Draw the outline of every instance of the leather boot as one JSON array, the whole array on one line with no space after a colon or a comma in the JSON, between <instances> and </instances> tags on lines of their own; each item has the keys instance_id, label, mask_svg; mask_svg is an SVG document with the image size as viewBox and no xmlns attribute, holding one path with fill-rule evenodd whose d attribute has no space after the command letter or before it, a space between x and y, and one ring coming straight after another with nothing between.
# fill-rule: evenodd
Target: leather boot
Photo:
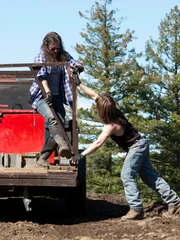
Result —
<instances>
[{"instance_id":1,"label":"leather boot","mask_svg":"<svg viewBox=\"0 0 180 240\"><path fill-rule=\"evenodd\" d=\"M129 210L129 211L126 215L121 218L121 221L134 220L142 220L144 217L144 213L143 209L141 210L142 209L138 210L133 209Z\"/></svg>"},{"instance_id":2,"label":"leather boot","mask_svg":"<svg viewBox=\"0 0 180 240\"><path fill-rule=\"evenodd\" d=\"M180 201L178 204L174 205L169 205L168 208L168 214L171 215L179 215L180 213Z\"/></svg>"}]
</instances>

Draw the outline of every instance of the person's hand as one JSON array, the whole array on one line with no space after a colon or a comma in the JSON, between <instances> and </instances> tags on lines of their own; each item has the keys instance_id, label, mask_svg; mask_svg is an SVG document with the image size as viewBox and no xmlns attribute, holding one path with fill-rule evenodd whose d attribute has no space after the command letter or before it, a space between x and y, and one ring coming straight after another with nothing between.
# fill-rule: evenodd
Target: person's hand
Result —
<instances>
[{"instance_id":1,"label":"person's hand","mask_svg":"<svg viewBox=\"0 0 180 240\"><path fill-rule=\"evenodd\" d=\"M70 164L73 165L78 165L79 161L83 159L84 157L81 153L80 155L76 155L71 158L70 160Z\"/></svg>"},{"instance_id":2,"label":"person's hand","mask_svg":"<svg viewBox=\"0 0 180 240\"><path fill-rule=\"evenodd\" d=\"M79 75L83 70L84 72L84 67L81 65L77 65L71 68L72 70L72 77L74 82L76 86L79 86L81 83L79 76Z\"/></svg>"},{"instance_id":3,"label":"person's hand","mask_svg":"<svg viewBox=\"0 0 180 240\"><path fill-rule=\"evenodd\" d=\"M79 86L81 83L80 79L78 74L73 74L73 80L76 86Z\"/></svg>"},{"instance_id":4,"label":"person's hand","mask_svg":"<svg viewBox=\"0 0 180 240\"><path fill-rule=\"evenodd\" d=\"M45 101L48 105L49 106L53 105L52 104L52 96L50 92L48 92L47 94L46 92L46 97L44 99Z\"/></svg>"},{"instance_id":5,"label":"person's hand","mask_svg":"<svg viewBox=\"0 0 180 240\"><path fill-rule=\"evenodd\" d=\"M76 65L75 68L76 70L79 74L84 71L84 67L81 65Z\"/></svg>"}]
</instances>

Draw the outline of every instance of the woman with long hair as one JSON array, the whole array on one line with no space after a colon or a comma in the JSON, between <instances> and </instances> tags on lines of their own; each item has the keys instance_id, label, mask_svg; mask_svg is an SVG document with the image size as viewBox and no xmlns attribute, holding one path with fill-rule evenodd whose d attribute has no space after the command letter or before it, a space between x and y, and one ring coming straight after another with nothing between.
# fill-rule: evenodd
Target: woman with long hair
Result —
<instances>
[{"instance_id":1,"label":"woman with long hair","mask_svg":"<svg viewBox=\"0 0 180 240\"><path fill-rule=\"evenodd\" d=\"M68 105L72 108L72 85L70 84L67 66L60 66L56 67L46 66L48 67L43 66L40 70L37 75L38 78L41 82L47 97L44 98L36 80L34 80L32 85L30 88L30 101L33 108L37 110L45 119L45 142L40 154L40 156L37 162L37 166L43 167L47 167L47 160L54 150L59 146L59 153L61 157L71 158L72 153L63 137L60 129L58 126L57 122L52 113L50 106L53 107L63 126L64 125L65 117L65 113L64 104ZM71 67L78 67L83 72L83 67L78 61L74 60L72 56L67 52L65 51L61 37L55 32L49 32L43 39L41 47L41 51L35 58L35 63L62 62L69 62Z\"/></svg>"},{"instance_id":2,"label":"woman with long hair","mask_svg":"<svg viewBox=\"0 0 180 240\"><path fill-rule=\"evenodd\" d=\"M143 207L142 202L140 198L140 193L137 187L135 180L138 173L140 177L146 185L159 192L164 202L168 204L168 214L175 214L180 207L180 198L175 191L172 190L167 182L157 174L153 168L149 158L149 146L147 140L140 135L130 122L129 122L120 109L118 109L116 104L114 100L111 96L107 94L103 94L99 95L97 93L81 83L79 79L75 79L76 85L80 87L80 89L92 99L95 100L96 104L97 111L100 119L104 125L104 127L101 133L97 139L85 150L79 155L72 157L70 161L72 165L76 165L79 161L83 161L83 158L96 151L109 137L115 142L124 150L127 152L121 173L121 177L124 187L125 195L130 208L129 212L121 218L122 221L129 220L138 220L143 219L144 215Z\"/></svg>"}]
</instances>

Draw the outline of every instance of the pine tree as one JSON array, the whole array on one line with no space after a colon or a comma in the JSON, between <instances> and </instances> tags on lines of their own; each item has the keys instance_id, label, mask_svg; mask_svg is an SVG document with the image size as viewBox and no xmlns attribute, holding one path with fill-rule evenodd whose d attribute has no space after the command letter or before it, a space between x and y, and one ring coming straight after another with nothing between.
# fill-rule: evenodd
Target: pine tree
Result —
<instances>
[{"instance_id":1,"label":"pine tree","mask_svg":"<svg viewBox=\"0 0 180 240\"><path fill-rule=\"evenodd\" d=\"M137 54L134 48L128 47L134 38L134 31L126 30L125 32L121 32L121 25L124 18L122 17L118 22L116 19L116 11L108 8L112 1L108 0L104 0L102 5L97 2L92 6L91 10L86 12L87 16L79 12L80 16L87 21L86 27L86 31L81 32L81 36L84 40L84 44L77 44L75 49L80 56L80 61L84 64L85 68L86 77L82 80L85 84L99 93L105 92L111 95L117 102L119 107L127 113L139 111L133 107L135 90L144 72L138 64L137 59L141 54ZM88 174L88 187L98 192L115 192L119 191L120 185L119 186L120 166L121 168L123 158L119 157L115 157L120 150L110 139L97 152L92 155L88 156L87 166ZM94 104L93 103L91 109L79 109L79 119L87 121L79 123L79 125L81 132L80 142L83 144L90 144L99 134L102 128L102 124L100 124Z\"/></svg>"},{"instance_id":2,"label":"pine tree","mask_svg":"<svg viewBox=\"0 0 180 240\"><path fill-rule=\"evenodd\" d=\"M147 67L146 71L147 77L143 80L144 88L145 89L143 99L141 93L141 102L144 106L144 113L147 113L147 131L152 141L157 150L152 155L153 160L159 165L157 169L161 174L165 175L177 190L177 179L180 175L180 152L180 78L180 11L176 5L166 16L161 22L159 26L159 36L158 40L154 40L151 38L147 41L146 50Z\"/></svg>"}]
</instances>

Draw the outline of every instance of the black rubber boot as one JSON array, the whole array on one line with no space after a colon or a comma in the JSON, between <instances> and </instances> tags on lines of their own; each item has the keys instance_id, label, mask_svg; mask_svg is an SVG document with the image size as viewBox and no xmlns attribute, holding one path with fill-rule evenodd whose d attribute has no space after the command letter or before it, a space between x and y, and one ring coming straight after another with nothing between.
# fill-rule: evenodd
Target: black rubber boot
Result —
<instances>
[{"instance_id":1,"label":"black rubber boot","mask_svg":"<svg viewBox=\"0 0 180 240\"><path fill-rule=\"evenodd\" d=\"M45 142L41 150L40 155L37 161L36 166L37 167L47 167L48 165L48 159L55 150L57 147L58 146L54 139L50 136L49 130L45 128Z\"/></svg>"},{"instance_id":2,"label":"black rubber boot","mask_svg":"<svg viewBox=\"0 0 180 240\"><path fill-rule=\"evenodd\" d=\"M63 138L62 136L61 138L61 136L57 134L57 135L54 136L54 139L57 143L59 147L59 153L61 157L64 157L70 159L72 157L72 153L67 144Z\"/></svg>"},{"instance_id":3,"label":"black rubber boot","mask_svg":"<svg viewBox=\"0 0 180 240\"><path fill-rule=\"evenodd\" d=\"M58 146L55 140L53 140L55 139L51 137L49 132L46 128L45 133L45 142L42 148L40 153L40 157L43 159L48 159L52 153L56 150Z\"/></svg>"},{"instance_id":4,"label":"black rubber boot","mask_svg":"<svg viewBox=\"0 0 180 240\"><path fill-rule=\"evenodd\" d=\"M70 158L72 157L72 153L66 142L62 136L61 130L59 128L57 124L52 126L49 129L50 132L57 144L58 144L59 148L59 153L61 157L65 157L69 159Z\"/></svg>"}]
</instances>

